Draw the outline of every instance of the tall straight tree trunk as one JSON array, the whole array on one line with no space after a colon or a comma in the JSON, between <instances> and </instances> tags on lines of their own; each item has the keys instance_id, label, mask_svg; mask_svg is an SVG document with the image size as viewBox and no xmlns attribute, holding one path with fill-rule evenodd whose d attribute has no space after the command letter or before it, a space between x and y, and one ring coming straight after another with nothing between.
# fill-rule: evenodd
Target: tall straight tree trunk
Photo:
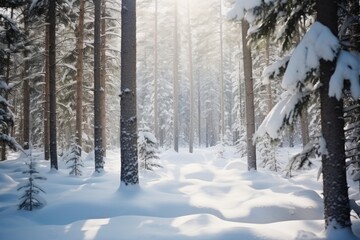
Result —
<instances>
[{"instance_id":1,"label":"tall straight tree trunk","mask_svg":"<svg viewBox=\"0 0 360 240\"><path fill-rule=\"evenodd\" d=\"M44 130L44 159L49 161L50 157L50 151L49 122L49 110L50 106L49 101L49 25L46 25L45 28L45 77L44 82L45 80L44 89L44 106L43 104L44 110L44 120L43 124Z\"/></svg>"},{"instance_id":2,"label":"tall straight tree trunk","mask_svg":"<svg viewBox=\"0 0 360 240\"><path fill-rule=\"evenodd\" d=\"M30 96L29 75L29 63L27 57L28 59L28 50L24 49L24 66L22 74L23 84L23 145L23 149L29 149L30 139ZM27 11L25 11L24 14L24 28L25 36L29 37L29 31L28 27L29 23L29 19Z\"/></svg>"},{"instance_id":3,"label":"tall straight tree trunk","mask_svg":"<svg viewBox=\"0 0 360 240\"><path fill-rule=\"evenodd\" d=\"M139 183L138 165L137 146L137 128L136 95L136 0L123 0L122 5L121 44L121 183L125 185L135 185Z\"/></svg>"},{"instance_id":4,"label":"tall straight tree trunk","mask_svg":"<svg viewBox=\"0 0 360 240\"><path fill-rule=\"evenodd\" d=\"M106 126L106 2L107 1L103 0L102 5L102 9L101 30L101 82L100 103L100 118L102 133L102 140L103 156L106 156L107 141Z\"/></svg>"},{"instance_id":5,"label":"tall straight tree trunk","mask_svg":"<svg viewBox=\"0 0 360 240\"><path fill-rule=\"evenodd\" d=\"M320 78L321 86L320 90L321 112L321 119L322 135L327 151L322 153L322 162L323 184L325 228L328 230L341 229L347 229L351 232L350 210L348 194L348 187L346 177L346 172L344 142L345 137L344 132L343 105L343 100L338 101L335 97L329 97L329 82L336 65L335 61L331 62L322 60L320 62ZM338 34L337 8L337 1L333 0L316 0L317 17L317 21L328 27L336 37Z\"/></svg>"},{"instance_id":6,"label":"tall straight tree trunk","mask_svg":"<svg viewBox=\"0 0 360 240\"><path fill-rule=\"evenodd\" d=\"M257 170L256 161L256 148L253 142L253 136L255 132L255 125L254 102L253 80L252 73L252 59L250 46L248 46L247 33L249 28L249 24L246 20L242 20L242 37L244 70L244 74L246 101L246 124L247 146L247 154L248 170Z\"/></svg>"},{"instance_id":7,"label":"tall straight tree trunk","mask_svg":"<svg viewBox=\"0 0 360 240\"><path fill-rule=\"evenodd\" d=\"M10 52L7 52L6 57L6 74L5 81L7 86L9 86L10 78L10 72L11 56ZM7 156L7 145L5 141L1 141L1 161L2 161L6 160ZM3 129L4 134L9 134L10 126L9 126L5 129ZM5 92L5 100L8 101L9 96L8 91L7 89ZM13 12L14 12L13 8L11 8L10 18L13 19ZM11 45L9 41L8 44L8 49L10 49ZM2 109L7 110L7 106ZM6 26L7 28L10 26ZM13 126L12 127L13 129Z\"/></svg>"},{"instance_id":8,"label":"tall straight tree trunk","mask_svg":"<svg viewBox=\"0 0 360 240\"><path fill-rule=\"evenodd\" d=\"M272 91L271 82L270 80L266 86L267 95L267 99L268 113L272 110L273 106ZM266 40L266 47L265 51L266 59L266 65L269 66L270 62L270 40L268 37Z\"/></svg>"},{"instance_id":9,"label":"tall straight tree trunk","mask_svg":"<svg viewBox=\"0 0 360 240\"><path fill-rule=\"evenodd\" d=\"M200 88L201 90L200 82L200 78L198 77L197 91L198 99L197 103L198 107L198 133L199 147L200 147L202 142L200 141L202 141L201 134L201 95Z\"/></svg>"},{"instance_id":10,"label":"tall straight tree trunk","mask_svg":"<svg viewBox=\"0 0 360 240\"><path fill-rule=\"evenodd\" d=\"M179 59L178 49L178 0L173 0L175 1L174 18L174 47L173 68L173 95L174 101L173 99L174 123L174 149L177 153L179 150L179 93L178 72L178 57Z\"/></svg>"},{"instance_id":11,"label":"tall straight tree trunk","mask_svg":"<svg viewBox=\"0 0 360 240\"><path fill-rule=\"evenodd\" d=\"M220 96L220 141L222 142L224 141L225 127L225 120L224 99L225 92L224 91L224 82L223 63L223 28L222 9L222 0L220 0L220 12L219 16L220 24L220 37L219 35L220 41L220 87L221 89Z\"/></svg>"},{"instance_id":12,"label":"tall straight tree trunk","mask_svg":"<svg viewBox=\"0 0 360 240\"><path fill-rule=\"evenodd\" d=\"M154 23L154 103L153 101L154 107L154 129L156 138L159 139L159 132L158 113L158 0L155 0L155 4Z\"/></svg>"},{"instance_id":13,"label":"tall straight tree trunk","mask_svg":"<svg viewBox=\"0 0 360 240\"><path fill-rule=\"evenodd\" d=\"M190 91L190 112L189 116L190 120L189 127L189 153L193 153L194 133L194 87L193 72L193 68L192 47L192 39L190 11L190 0L188 0L187 3L188 10L187 14L188 26L189 48L188 47L189 60L189 71Z\"/></svg>"},{"instance_id":14,"label":"tall straight tree trunk","mask_svg":"<svg viewBox=\"0 0 360 240\"><path fill-rule=\"evenodd\" d=\"M103 156L102 135L102 131L100 111L101 105L100 106L101 84L101 68L100 64L101 60L100 58L101 52L100 50L101 46L101 14L101 0L94 0L95 13L94 24L94 142L95 164L95 171L99 173L103 171L104 165Z\"/></svg>"},{"instance_id":15,"label":"tall straight tree trunk","mask_svg":"<svg viewBox=\"0 0 360 240\"><path fill-rule=\"evenodd\" d=\"M57 138L56 109L56 1L49 1L48 18L47 16L49 27L49 105L50 103L49 110L50 120L49 124L50 132L50 151L51 165L51 169L58 169L57 152L57 141L56 136Z\"/></svg>"},{"instance_id":16,"label":"tall straight tree trunk","mask_svg":"<svg viewBox=\"0 0 360 240\"><path fill-rule=\"evenodd\" d=\"M77 71L76 82L76 141L79 146L82 147L82 137L83 115L83 101L82 103L83 97L83 60L84 52L83 48L84 48L83 44L84 38L84 0L79 0L79 20L77 29L76 33L77 37L76 50L77 48L77 60L76 67Z\"/></svg>"},{"instance_id":17,"label":"tall straight tree trunk","mask_svg":"<svg viewBox=\"0 0 360 240\"><path fill-rule=\"evenodd\" d=\"M308 114L307 109L308 108L304 108L302 111L300 118L300 124L301 130L302 142L304 148L310 141L309 130Z\"/></svg>"}]
</instances>

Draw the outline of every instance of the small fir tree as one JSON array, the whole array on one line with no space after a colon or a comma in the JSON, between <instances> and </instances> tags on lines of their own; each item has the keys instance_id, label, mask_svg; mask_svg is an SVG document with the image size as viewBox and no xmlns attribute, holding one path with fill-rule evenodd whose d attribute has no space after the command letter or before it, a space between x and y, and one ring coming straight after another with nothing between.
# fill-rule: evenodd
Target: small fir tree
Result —
<instances>
[{"instance_id":1,"label":"small fir tree","mask_svg":"<svg viewBox=\"0 0 360 240\"><path fill-rule=\"evenodd\" d=\"M37 180L45 180L47 179L41 176L40 176L38 171L37 171L35 167L35 163L32 158L30 153L30 162L26 164L28 168L28 169L22 172L27 175L27 179L17 190L19 191L23 189L24 189L24 192L20 198L20 203L18 206L19 210L23 210L32 211L32 210L42 208L45 204L46 203L44 199L40 196L40 192L45 193L45 191L34 182Z\"/></svg>"},{"instance_id":2,"label":"small fir tree","mask_svg":"<svg viewBox=\"0 0 360 240\"><path fill-rule=\"evenodd\" d=\"M155 167L156 168L162 167L161 165L156 162L159 160L157 145L157 141L155 137L152 133L145 131L139 131L138 147L140 164L140 168L143 169L153 171Z\"/></svg>"},{"instance_id":3,"label":"small fir tree","mask_svg":"<svg viewBox=\"0 0 360 240\"><path fill-rule=\"evenodd\" d=\"M67 154L65 154L64 159L69 166L66 168L70 169L70 170L69 174L72 175L77 176L81 176L82 174L82 168L84 167L83 162L81 157L81 153L82 151L81 147L74 142L70 147Z\"/></svg>"},{"instance_id":4,"label":"small fir tree","mask_svg":"<svg viewBox=\"0 0 360 240\"><path fill-rule=\"evenodd\" d=\"M262 161L261 160L260 166L276 172L280 170L281 168L276 158L275 145L278 141L270 139L268 135L264 135L261 139L258 140L258 149L260 153L260 157Z\"/></svg>"}]
</instances>

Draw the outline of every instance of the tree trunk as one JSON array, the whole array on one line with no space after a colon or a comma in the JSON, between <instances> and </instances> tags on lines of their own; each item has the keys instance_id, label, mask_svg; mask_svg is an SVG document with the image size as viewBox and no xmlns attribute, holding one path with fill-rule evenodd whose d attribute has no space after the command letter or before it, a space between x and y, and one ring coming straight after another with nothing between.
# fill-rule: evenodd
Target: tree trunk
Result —
<instances>
[{"instance_id":1,"label":"tree trunk","mask_svg":"<svg viewBox=\"0 0 360 240\"><path fill-rule=\"evenodd\" d=\"M190 112L189 116L190 120L189 125L189 153L193 153L194 133L194 91L193 68L192 47L192 35L191 28L190 7L190 0L187 1L188 13L187 17L188 23L188 28L189 46L188 50L189 58L189 71L190 91Z\"/></svg>"},{"instance_id":2,"label":"tree trunk","mask_svg":"<svg viewBox=\"0 0 360 240\"><path fill-rule=\"evenodd\" d=\"M94 0L95 13L94 24L94 142L95 164L95 171L99 173L103 171L104 165L103 156L102 135L102 131L100 111L101 105L100 106L101 84L101 68L100 64L101 60L100 51L101 46L100 40L101 42L101 0Z\"/></svg>"},{"instance_id":3,"label":"tree trunk","mask_svg":"<svg viewBox=\"0 0 360 240\"><path fill-rule=\"evenodd\" d=\"M123 0L122 3L121 49L121 183L127 185L134 185L139 183L138 165L137 146L137 123L136 100L136 0Z\"/></svg>"},{"instance_id":4,"label":"tree trunk","mask_svg":"<svg viewBox=\"0 0 360 240\"><path fill-rule=\"evenodd\" d=\"M271 82L270 80L266 86L267 95L267 99L268 113L272 110L273 106L272 91ZM269 66L270 62L270 41L268 37L265 44L266 44L265 54L266 56L266 65Z\"/></svg>"},{"instance_id":5,"label":"tree trunk","mask_svg":"<svg viewBox=\"0 0 360 240\"><path fill-rule=\"evenodd\" d=\"M76 67L77 71L76 82L76 141L78 145L82 148L82 137L83 115L83 101L82 103L83 97L83 60L84 52L83 48L84 34L84 0L79 0L79 21L78 26L76 31L77 39L76 47L77 51L77 60Z\"/></svg>"},{"instance_id":6,"label":"tree trunk","mask_svg":"<svg viewBox=\"0 0 360 240\"><path fill-rule=\"evenodd\" d=\"M220 9L219 13L220 29L220 37L219 35L220 41L220 89L220 140L223 144L224 139L225 129L225 119L224 100L224 93L225 95L224 87L224 83L223 64L223 28L222 9L222 0L220 0Z\"/></svg>"},{"instance_id":7,"label":"tree trunk","mask_svg":"<svg viewBox=\"0 0 360 240\"><path fill-rule=\"evenodd\" d=\"M57 129L56 124L57 126L56 120L57 122L56 115L56 1L49 1L48 17L49 31L49 102L50 106L49 109L50 120L49 124L50 134L50 151L51 165L51 169L58 169L57 152Z\"/></svg>"},{"instance_id":8,"label":"tree trunk","mask_svg":"<svg viewBox=\"0 0 360 240\"><path fill-rule=\"evenodd\" d=\"M302 140L303 147L304 147L310 142L309 131L308 115L307 108L306 108L302 110L302 113L300 117L301 132Z\"/></svg>"},{"instance_id":9,"label":"tree trunk","mask_svg":"<svg viewBox=\"0 0 360 240\"><path fill-rule=\"evenodd\" d=\"M248 45L247 38L247 32L249 28L249 24L246 20L242 20L242 37L243 49L244 75L246 99L246 124L247 146L247 154L248 170L257 170L256 161L256 148L253 142L253 136L255 132L255 125L254 102L253 82L252 71L252 65L251 50Z\"/></svg>"},{"instance_id":10,"label":"tree trunk","mask_svg":"<svg viewBox=\"0 0 360 240\"><path fill-rule=\"evenodd\" d=\"M10 78L10 71L11 57L10 52L7 52L6 57L6 78L5 76L6 85L9 86ZM1 161L2 161L6 160L7 156L7 145L5 141L1 141ZM5 100L8 101L9 96L8 91L9 90L5 90L4 93ZM10 126L7 126L9 127L3 129L3 133L5 134L9 134ZM11 8L11 14L10 16L12 20L13 18L13 8ZM8 49L12 48L11 47L11 45L9 41L8 43ZM8 108L7 106L3 108L4 110L8 111L7 108ZM0 71L4 69L1 66L0 68L2 68ZM0 75L2 75L1 72ZM8 25L7 28L9 27Z\"/></svg>"},{"instance_id":11,"label":"tree trunk","mask_svg":"<svg viewBox=\"0 0 360 240\"><path fill-rule=\"evenodd\" d=\"M153 101L154 107L154 130L156 138L159 139L159 132L158 113L158 0L155 0L155 7L154 34L154 103Z\"/></svg>"},{"instance_id":12,"label":"tree trunk","mask_svg":"<svg viewBox=\"0 0 360 240\"><path fill-rule=\"evenodd\" d=\"M100 102L100 118L102 133L102 140L103 156L106 156L107 141L106 126L106 4L105 0L103 0L102 5L102 9L101 30L101 81Z\"/></svg>"},{"instance_id":13,"label":"tree trunk","mask_svg":"<svg viewBox=\"0 0 360 240\"><path fill-rule=\"evenodd\" d=\"M174 19L174 49L173 70L173 98L174 98L173 102L174 120L173 118L174 124L174 149L177 153L179 150L179 96L178 69L178 60L179 56L178 51L178 21L177 17L178 13L178 0L175 0Z\"/></svg>"},{"instance_id":14,"label":"tree trunk","mask_svg":"<svg viewBox=\"0 0 360 240\"><path fill-rule=\"evenodd\" d=\"M23 57L24 61L22 76L23 82L23 143L22 145L24 150L30 149L29 148L30 140L30 96L29 75L29 63L27 57L28 59L28 51L26 48L23 53ZM25 36L28 37L29 35L28 24L29 26L29 20L27 14L28 14L25 10L24 15L24 28Z\"/></svg>"},{"instance_id":15,"label":"tree trunk","mask_svg":"<svg viewBox=\"0 0 360 240\"><path fill-rule=\"evenodd\" d=\"M323 184L325 227L327 230L331 230L341 228L346 228L351 231L350 211L346 175L344 140L343 100L339 101L335 98L328 95L329 87L329 81L334 71L336 63L322 60L320 62L320 78L321 86L320 90L321 112L321 124L323 137L327 151L322 153L322 162ZM317 14L317 21L328 27L336 37L338 32L337 11L337 1L333 0L316 0Z\"/></svg>"},{"instance_id":16,"label":"tree trunk","mask_svg":"<svg viewBox=\"0 0 360 240\"><path fill-rule=\"evenodd\" d=\"M50 106L49 101L49 25L46 25L45 28L45 77L44 82L45 80L44 89L44 126L43 124L44 130L44 159L49 161L50 157L50 143L49 130L50 132L49 125L49 110Z\"/></svg>"}]
</instances>

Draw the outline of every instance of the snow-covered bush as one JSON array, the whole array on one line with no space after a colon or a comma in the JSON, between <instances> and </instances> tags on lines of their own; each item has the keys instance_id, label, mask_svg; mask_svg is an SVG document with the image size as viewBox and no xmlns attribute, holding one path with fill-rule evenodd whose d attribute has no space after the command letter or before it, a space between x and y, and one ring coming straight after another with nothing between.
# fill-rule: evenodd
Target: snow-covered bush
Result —
<instances>
[{"instance_id":1,"label":"snow-covered bush","mask_svg":"<svg viewBox=\"0 0 360 240\"><path fill-rule=\"evenodd\" d=\"M20 199L20 203L17 207L21 210L33 211L31 210L42 208L46 203L46 202L40 195L41 193L45 193L45 191L34 182L37 180L45 180L47 179L41 176L40 176L38 171L37 171L35 167L35 163L30 154L30 159L29 163L26 163L28 169L22 172L27 175L27 178L25 182L20 185L17 190L19 191L24 189L24 193L21 195Z\"/></svg>"},{"instance_id":2,"label":"snow-covered bush","mask_svg":"<svg viewBox=\"0 0 360 240\"><path fill-rule=\"evenodd\" d=\"M156 167L161 167L161 165L157 162L159 159L157 145L157 141L155 137L152 133L145 131L139 131L138 142L138 152L140 164L140 169L143 169L153 171L155 166Z\"/></svg>"},{"instance_id":3,"label":"snow-covered bush","mask_svg":"<svg viewBox=\"0 0 360 240\"><path fill-rule=\"evenodd\" d=\"M70 169L70 170L69 174L72 175L77 176L81 176L82 174L82 170L80 170L84 167L81 155L82 150L80 146L75 143L73 143L70 147L70 149L64 154L63 158L66 163L66 164L70 165L66 168Z\"/></svg>"}]
</instances>

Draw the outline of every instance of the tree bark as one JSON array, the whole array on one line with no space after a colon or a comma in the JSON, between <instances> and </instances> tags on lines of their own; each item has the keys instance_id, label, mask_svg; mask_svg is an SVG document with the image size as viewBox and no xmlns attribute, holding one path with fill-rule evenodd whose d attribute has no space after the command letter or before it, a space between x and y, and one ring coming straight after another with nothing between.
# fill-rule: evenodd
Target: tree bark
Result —
<instances>
[{"instance_id":1,"label":"tree bark","mask_svg":"<svg viewBox=\"0 0 360 240\"><path fill-rule=\"evenodd\" d=\"M190 92L190 113L189 119L190 117L189 126L189 153L193 153L194 133L194 87L193 72L193 68L192 47L192 39L190 11L190 0L187 1L188 12L187 16L188 24L188 30L189 44L188 48L189 60L189 72Z\"/></svg>"},{"instance_id":2,"label":"tree bark","mask_svg":"<svg viewBox=\"0 0 360 240\"><path fill-rule=\"evenodd\" d=\"M220 140L223 144L224 139L225 129L225 122L224 97L225 93L224 88L224 82L223 63L223 28L222 9L222 0L220 0L220 9L219 13L220 29L220 37L219 35L220 41L220 89L220 136Z\"/></svg>"},{"instance_id":3,"label":"tree bark","mask_svg":"<svg viewBox=\"0 0 360 240\"><path fill-rule=\"evenodd\" d=\"M322 165L323 181L325 229L347 228L351 232L350 210L347 185L345 160L344 139L343 101L335 98L328 95L329 87L329 81L335 69L336 64L335 61L331 62L322 60L320 62L320 78L321 86L320 90L321 112L321 121L322 133L326 146L327 152L322 152ZM337 1L333 0L316 0L317 16L317 21L328 27L336 37L338 32L337 11Z\"/></svg>"},{"instance_id":4,"label":"tree bark","mask_svg":"<svg viewBox=\"0 0 360 240\"><path fill-rule=\"evenodd\" d=\"M107 1L103 0L102 5L102 9L101 30L101 78L100 107L100 118L102 133L102 140L103 156L106 156L107 141L106 126L106 2Z\"/></svg>"},{"instance_id":5,"label":"tree bark","mask_svg":"<svg viewBox=\"0 0 360 240\"><path fill-rule=\"evenodd\" d=\"M44 159L49 161L50 157L50 141L49 130L50 132L49 125L49 111L50 106L49 101L49 25L46 25L45 30L45 77L44 82L45 80L44 89L44 126L43 124L44 130Z\"/></svg>"},{"instance_id":6,"label":"tree bark","mask_svg":"<svg viewBox=\"0 0 360 240\"><path fill-rule=\"evenodd\" d=\"M49 124L50 132L50 151L51 165L51 169L55 169L58 170L57 151L57 138L56 140L57 135L56 103L56 1L49 1L48 17L49 31L49 105L50 103L49 110L50 120Z\"/></svg>"},{"instance_id":7,"label":"tree bark","mask_svg":"<svg viewBox=\"0 0 360 240\"><path fill-rule=\"evenodd\" d=\"M83 48L84 34L84 0L79 0L79 19L78 26L76 31L77 39L76 47L77 51L77 60L76 67L77 71L76 82L76 141L78 145L82 148L82 137L83 115L83 101L82 103L83 95L83 60L84 52Z\"/></svg>"},{"instance_id":8,"label":"tree bark","mask_svg":"<svg viewBox=\"0 0 360 240\"><path fill-rule=\"evenodd\" d=\"M244 75L246 99L246 124L247 146L247 154L248 170L257 170L256 161L256 148L253 142L253 136L255 132L255 125L254 102L253 80L252 73L252 65L251 50L248 45L247 38L247 32L249 28L249 24L246 20L242 20L242 39L243 51Z\"/></svg>"},{"instance_id":9,"label":"tree bark","mask_svg":"<svg viewBox=\"0 0 360 240\"><path fill-rule=\"evenodd\" d=\"M28 59L28 50L25 49L23 53L23 57L24 61L22 76L23 82L23 143L22 145L24 150L25 150L29 149L30 141L30 96L29 75L29 63L27 57ZM26 10L24 13L24 28L25 36L29 37L29 31L28 27L29 23L28 14Z\"/></svg>"},{"instance_id":10,"label":"tree bark","mask_svg":"<svg viewBox=\"0 0 360 240\"><path fill-rule=\"evenodd\" d=\"M175 1L174 18L174 49L173 70L173 98L174 98L173 102L174 120L173 118L174 124L174 149L177 153L179 150L179 96L178 69L178 57L179 59L178 49L178 0L173 0Z\"/></svg>"},{"instance_id":11,"label":"tree bark","mask_svg":"<svg viewBox=\"0 0 360 240\"><path fill-rule=\"evenodd\" d=\"M137 123L136 100L136 0L122 0L122 22L121 31L122 35L121 42L121 183L125 185L134 185L139 184L138 164L137 147Z\"/></svg>"},{"instance_id":12,"label":"tree bark","mask_svg":"<svg viewBox=\"0 0 360 240\"><path fill-rule=\"evenodd\" d=\"M104 165L103 156L102 135L102 131L100 111L101 105L100 106L101 84L101 68L100 64L101 60L101 50L100 52L101 44L101 0L94 0L95 11L94 26L94 142L95 164L95 171L99 173L103 171Z\"/></svg>"},{"instance_id":13,"label":"tree bark","mask_svg":"<svg viewBox=\"0 0 360 240\"><path fill-rule=\"evenodd\" d=\"M153 101L154 107L154 129L156 138L159 139L159 132L158 113L158 0L155 0L155 4L154 23L154 103Z\"/></svg>"}]
</instances>

